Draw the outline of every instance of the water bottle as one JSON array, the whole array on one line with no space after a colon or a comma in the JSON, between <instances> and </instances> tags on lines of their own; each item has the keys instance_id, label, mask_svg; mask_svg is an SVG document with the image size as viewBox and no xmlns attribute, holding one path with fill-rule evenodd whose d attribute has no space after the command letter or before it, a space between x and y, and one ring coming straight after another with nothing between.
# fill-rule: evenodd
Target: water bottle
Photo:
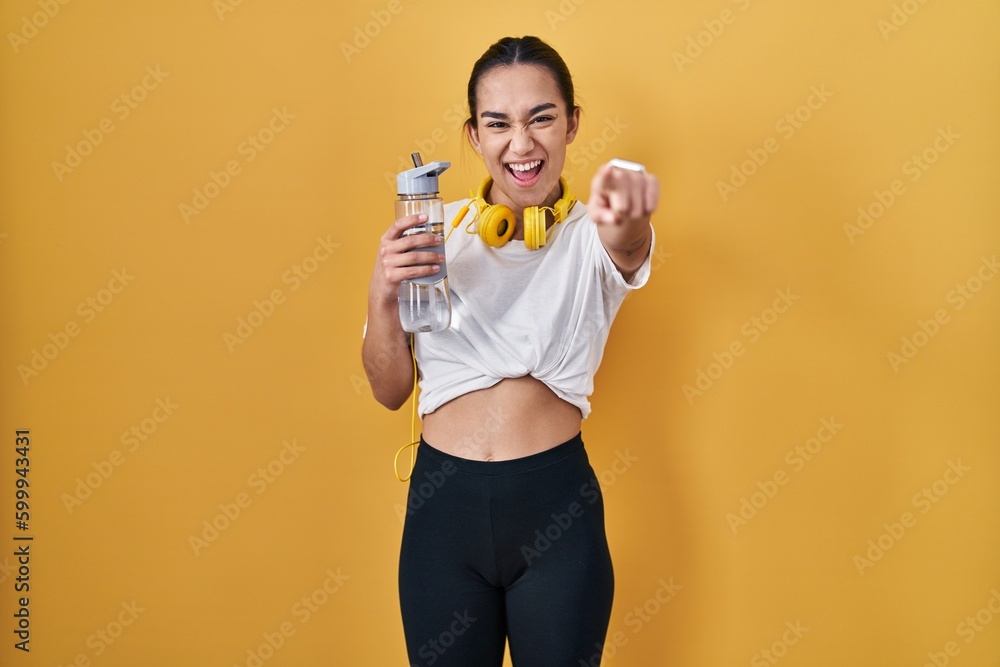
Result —
<instances>
[{"instance_id":1,"label":"water bottle","mask_svg":"<svg viewBox=\"0 0 1000 667\"><path fill-rule=\"evenodd\" d=\"M439 195L438 176L450 166L450 162L436 161L424 166L418 153L412 153L415 168L397 174L397 189L398 197L395 203L396 218L417 214L427 214L427 222L410 228L404 232L404 236L428 232L443 237L444 229L444 205ZM445 330L450 326L451 310L446 265L443 261L438 271L432 275L401 281L398 299L400 320L404 330L408 332L428 332ZM444 255L444 241L437 245L413 249L423 251L431 250Z\"/></svg>"}]
</instances>

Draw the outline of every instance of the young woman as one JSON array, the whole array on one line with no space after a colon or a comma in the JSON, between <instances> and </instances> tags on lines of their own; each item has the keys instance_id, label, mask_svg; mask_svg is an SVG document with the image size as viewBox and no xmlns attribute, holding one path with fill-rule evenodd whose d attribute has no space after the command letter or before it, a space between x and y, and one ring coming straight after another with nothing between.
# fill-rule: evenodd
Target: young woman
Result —
<instances>
[{"instance_id":1,"label":"young woman","mask_svg":"<svg viewBox=\"0 0 1000 667\"><path fill-rule=\"evenodd\" d=\"M468 210L446 245L453 322L447 331L415 334L414 351L420 374L423 429L410 487L422 486L407 509L400 556L399 589L406 643L411 665L500 667L507 639L515 667L598 665L609 622L613 593L613 571L604 529L603 500L580 435L609 328L626 294L646 283L654 234L649 220L658 202L658 181L643 171L603 164L592 179L589 207L575 202L561 177L568 148L579 130L580 117L569 72L560 55L536 37L500 39L476 62L469 82L467 136L490 174L476 198L446 205L446 227L467 204ZM401 280L434 274L444 257L420 249L436 244L433 234L401 235L424 219L409 215L394 222L382 237L369 290L369 311L363 358L375 398L393 410L408 399L414 379L409 340L399 322L397 299Z\"/></svg>"}]
</instances>

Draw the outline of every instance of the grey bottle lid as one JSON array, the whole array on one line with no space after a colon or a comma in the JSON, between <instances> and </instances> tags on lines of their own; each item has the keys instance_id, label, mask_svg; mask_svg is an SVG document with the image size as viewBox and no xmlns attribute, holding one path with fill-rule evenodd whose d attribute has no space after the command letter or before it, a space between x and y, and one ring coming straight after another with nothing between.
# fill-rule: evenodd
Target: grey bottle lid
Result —
<instances>
[{"instance_id":1,"label":"grey bottle lid","mask_svg":"<svg viewBox=\"0 0 1000 667\"><path fill-rule=\"evenodd\" d=\"M397 194L402 195L433 194L439 193L438 176L451 166L450 162L444 161L435 161L431 163L402 172L397 175Z\"/></svg>"}]
</instances>

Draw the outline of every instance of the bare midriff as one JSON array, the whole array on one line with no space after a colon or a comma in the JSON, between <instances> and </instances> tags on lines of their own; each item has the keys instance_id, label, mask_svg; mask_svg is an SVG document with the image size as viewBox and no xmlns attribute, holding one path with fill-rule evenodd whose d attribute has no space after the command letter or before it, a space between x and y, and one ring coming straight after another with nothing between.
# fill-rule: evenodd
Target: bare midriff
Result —
<instances>
[{"instance_id":1,"label":"bare midriff","mask_svg":"<svg viewBox=\"0 0 1000 667\"><path fill-rule=\"evenodd\" d=\"M582 417L578 408L560 398L542 382L530 376L505 379L488 388L468 393L451 400L423 418L422 434L426 442L436 449L462 458L484 461L498 461L519 458L544 451L573 438L581 429Z\"/></svg>"}]
</instances>

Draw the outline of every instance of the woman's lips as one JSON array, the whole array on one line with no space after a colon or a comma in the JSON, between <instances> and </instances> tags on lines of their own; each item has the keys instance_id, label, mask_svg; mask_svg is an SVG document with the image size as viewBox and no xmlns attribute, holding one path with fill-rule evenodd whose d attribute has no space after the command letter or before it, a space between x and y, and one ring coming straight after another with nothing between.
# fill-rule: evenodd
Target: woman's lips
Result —
<instances>
[{"instance_id":1,"label":"woman's lips","mask_svg":"<svg viewBox=\"0 0 1000 667\"><path fill-rule=\"evenodd\" d=\"M504 165L511 177L514 183L521 187L529 187L535 184L539 180L541 172L544 166L544 160L534 160L529 162L517 163L518 168L515 168L514 163L507 163ZM524 169L525 165L530 168Z\"/></svg>"}]
</instances>

